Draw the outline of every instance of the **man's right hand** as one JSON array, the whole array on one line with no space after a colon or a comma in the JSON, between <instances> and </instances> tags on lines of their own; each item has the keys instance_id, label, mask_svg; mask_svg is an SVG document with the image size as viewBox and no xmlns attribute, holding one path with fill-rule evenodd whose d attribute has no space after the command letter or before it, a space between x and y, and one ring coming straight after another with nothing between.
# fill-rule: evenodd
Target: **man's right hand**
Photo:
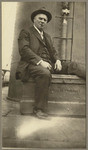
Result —
<instances>
[{"instance_id":1,"label":"man's right hand","mask_svg":"<svg viewBox=\"0 0 88 150\"><path fill-rule=\"evenodd\" d=\"M52 66L47 62L42 60L40 63L41 66L50 70L51 70Z\"/></svg>"}]
</instances>

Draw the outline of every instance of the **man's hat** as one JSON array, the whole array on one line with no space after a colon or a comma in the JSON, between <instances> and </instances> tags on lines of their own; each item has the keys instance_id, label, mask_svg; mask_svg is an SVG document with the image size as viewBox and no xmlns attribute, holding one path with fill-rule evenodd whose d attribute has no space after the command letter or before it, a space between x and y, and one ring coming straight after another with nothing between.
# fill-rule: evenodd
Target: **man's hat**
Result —
<instances>
[{"instance_id":1,"label":"man's hat","mask_svg":"<svg viewBox=\"0 0 88 150\"><path fill-rule=\"evenodd\" d=\"M48 23L52 18L52 16L50 12L46 11L44 7L35 11L31 14L31 19L33 23L33 21L35 16L39 14L45 14L47 16L48 20Z\"/></svg>"}]
</instances>

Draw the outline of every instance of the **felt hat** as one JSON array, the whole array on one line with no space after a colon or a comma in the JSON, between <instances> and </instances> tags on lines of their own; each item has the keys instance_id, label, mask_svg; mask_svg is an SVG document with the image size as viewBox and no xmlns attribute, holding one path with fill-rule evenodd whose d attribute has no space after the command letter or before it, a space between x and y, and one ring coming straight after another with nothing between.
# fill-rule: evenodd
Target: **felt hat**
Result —
<instances>
[{"instance_id":1,"label":"felt hat","mask_svg":"<svg viewBox=\"0 0 88 150\"><path fill-rule=\"evenodd\" d=\"M47 23L48 22L52 19L52 16L50 12L46 11L44 7L35 11L31 14L31 19L33 23L33 21L35 16L39 14L45 14L47 17L48 19Z\"/></svg>"}]
</instances>

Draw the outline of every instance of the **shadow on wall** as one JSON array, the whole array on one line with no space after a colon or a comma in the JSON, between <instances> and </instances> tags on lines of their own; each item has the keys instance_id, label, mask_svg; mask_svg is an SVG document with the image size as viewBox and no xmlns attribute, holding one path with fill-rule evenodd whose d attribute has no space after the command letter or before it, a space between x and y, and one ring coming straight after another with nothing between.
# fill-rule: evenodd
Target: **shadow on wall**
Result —
<instances>
[{"instance_id":1,"label":"shadow on wall","mask_svg":"<svg viewBox=\"0 0 88 150\"><path fill-rule=\"evenodd\" d=\"M2 87L5 86L7 86L9 83L10 75L10 71L8 70L2 70Z\"/></svg>"}]
</instances>

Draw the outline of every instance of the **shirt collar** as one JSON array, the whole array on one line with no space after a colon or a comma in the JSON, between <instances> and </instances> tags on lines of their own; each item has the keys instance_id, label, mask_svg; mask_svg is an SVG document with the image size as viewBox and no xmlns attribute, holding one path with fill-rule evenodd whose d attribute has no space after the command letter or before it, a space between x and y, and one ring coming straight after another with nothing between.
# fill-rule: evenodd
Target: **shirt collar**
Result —
<instances>
[{"instance_id":1,"label":"shirt collar","mask_svg":"<svg viewBox=\"0 0 88 150\"><path fill-rule=\"evenodd\" d=\"M43 35L43 31L41 31L34 25L33 24L34 28L38 31L38 33Z\"/></svg>"}]
</instances>

